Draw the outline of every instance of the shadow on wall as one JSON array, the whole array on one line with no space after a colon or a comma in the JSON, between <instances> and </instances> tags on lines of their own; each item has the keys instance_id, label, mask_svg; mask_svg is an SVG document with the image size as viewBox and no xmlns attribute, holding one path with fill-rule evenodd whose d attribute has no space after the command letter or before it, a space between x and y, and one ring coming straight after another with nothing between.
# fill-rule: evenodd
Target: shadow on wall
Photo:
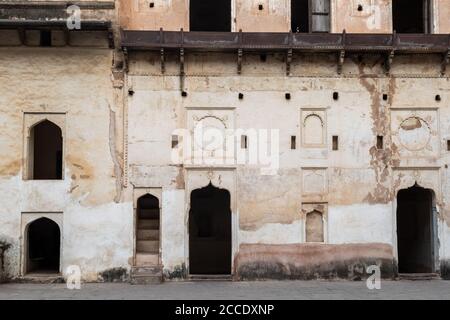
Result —
<instances>
[{"instance_id":1,"label":"shadow on wall","mask_svg":"<svg viewBox=\"0 0 450 320\"><path fill-rule=\"evenodd\" d=\"M4 264L5 260L4 256L6 251L7 250L9 249L11 245L8 243L2 240L0 240L0 283L4 282L6 281L6 277Z\"/></svg>"}]
</instances>

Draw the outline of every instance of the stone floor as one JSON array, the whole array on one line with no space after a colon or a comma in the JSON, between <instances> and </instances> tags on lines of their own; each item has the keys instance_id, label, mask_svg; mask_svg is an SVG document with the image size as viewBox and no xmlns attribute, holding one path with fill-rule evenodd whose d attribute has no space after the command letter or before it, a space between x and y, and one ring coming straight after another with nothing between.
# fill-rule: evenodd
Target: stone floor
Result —
<instances>
[{"instance_id":1,"label":"stone floor","mask_svg":"<svg viewBox=\"0 0 450 320\"><path fill-rule=\"evenodd\" d=\"M132 285L125 283L101 283L82 284L80 290L68 290L65 284L35 284L13 283L0 285L0 299L135 299L176 299L202 300L221 299L225 300L242 299L265 299L269 300L284 299L390 299L450 299L450 281L432 280L430 281L382 281L380 290L368 290L365 281L354 282L344 281L271 281L249 282L221 282L217 281L181 282L169 282L153 285Z\"/></svg>"}]
</instances>

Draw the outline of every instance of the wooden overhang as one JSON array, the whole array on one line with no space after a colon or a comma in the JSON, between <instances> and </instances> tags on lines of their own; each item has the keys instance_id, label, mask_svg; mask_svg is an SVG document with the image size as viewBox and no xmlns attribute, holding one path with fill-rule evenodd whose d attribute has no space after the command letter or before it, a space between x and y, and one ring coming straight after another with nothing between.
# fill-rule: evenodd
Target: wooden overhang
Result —
<instances>
[{"instance_id":1,"label":"wooden overhang","mask_svg":"<svg viewBox=\"0 0 450 320\"><path fill-rule=\"evenodd\" d=\"M290 64L293 52L318 53L333 53L337 54L338 73L341 72L346 53L376 53L383 54L386 59L385 66L388 73L395 54L442 54L442 74L445 74L446 67L449 63L450 54L450 34L364 34L338 33L281 33L259 32L200 32L166 31L162 30L156 31L121 30L121 47L126 52L135 50L160 51L162 64L164 60L163 54L167 51L179 51L181 56L186 51L212 51L237 52L238 62L238 73L241 69L240 63L244 52L285 52L287 56L286 73L290 73Z\"/></svg>"},{"instance_id":2,"label":"wooden overhang","mask_svg":"<svg viewBox=\"0 0 450 320\"><path fill-rule=\"evenodd\" d=\"M111 20L105 19L96 19L95 14L90 14L86 19L81 16L80 29L67 29L67 22L69 15L67 8L72 5L78 6L82 12L85 10L103 10L114 10L115 6L114 1L8 1L0 0L0 29L7 30L18 30L20 34L24 34L24 30L64 30L69 37L71 32L86 31L105 31L108 35L109 47L114 49L114 38L112 24Z\"/></svg>"}]
</instances>

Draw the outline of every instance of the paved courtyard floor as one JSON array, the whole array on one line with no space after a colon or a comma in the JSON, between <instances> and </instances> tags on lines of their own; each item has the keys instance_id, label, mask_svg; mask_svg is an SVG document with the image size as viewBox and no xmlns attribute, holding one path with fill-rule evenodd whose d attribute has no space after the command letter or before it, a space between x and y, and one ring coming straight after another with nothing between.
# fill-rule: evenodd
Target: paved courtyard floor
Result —
<instances>
[{"instance_id":1,"label":"paved courtyard floor","mask_svg":"<svg viewBox=\"0 0 450 320\"><path fill-rule=\"evenodd\" d=\"M225 300L242 299L265 299L269 300L286 299L301 299L305 300L318 299L443 299L450 299L450 281L432 280L430 281L382 281L380 290L368 290L365 281L352 282L348 281L270 281L248 282L219 282L215 281L187 282L166 282L162 284L148 285L132 285L125 283L98 283L82 284L81 290L68 290L65 284L25 284L13 283L0 285L0 299L135 299L177 299L200 300L221 299Z\"/></svg>"}]
</instances>

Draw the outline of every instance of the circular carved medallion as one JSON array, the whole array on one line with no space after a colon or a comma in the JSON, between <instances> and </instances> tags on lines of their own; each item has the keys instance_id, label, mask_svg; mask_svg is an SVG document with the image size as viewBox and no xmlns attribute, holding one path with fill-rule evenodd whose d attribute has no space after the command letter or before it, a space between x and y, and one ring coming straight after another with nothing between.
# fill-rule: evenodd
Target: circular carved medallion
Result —
<instances>
[{"instance_id":1,"label":"circular carved medallion","mask_svg":"<svg viewBox=\"0 0 450 320\"><path fill-rule=\"evenodd\" d=\"M430 140L431 136L429 125L422 119L418 117L410 117L402 121L399 128L398 133L399 140L402 146L411 151L418 151L424 149L427 145Z\"/></svg>"}]
</instances>

